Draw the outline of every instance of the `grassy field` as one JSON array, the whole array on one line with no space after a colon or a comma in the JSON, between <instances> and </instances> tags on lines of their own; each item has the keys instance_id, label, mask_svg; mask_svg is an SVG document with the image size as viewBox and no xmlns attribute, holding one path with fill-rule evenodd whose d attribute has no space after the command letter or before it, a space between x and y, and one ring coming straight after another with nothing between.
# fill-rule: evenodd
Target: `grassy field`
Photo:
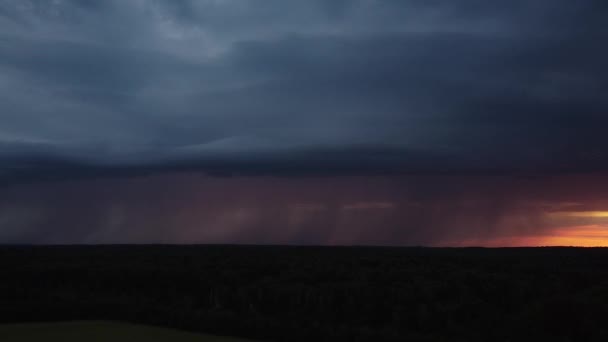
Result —
<instances>
[{"instance_id":1,"label":"grassy field","mask_svg":"<svg viewBox=\"0 0 608 342\"><path fill-rule=\"evenodd\" d=\"M0 325L0 342L32 342L36 341L53 342L104 342L108 341L115 342L127 341L132 342L138 341L157 342L245 342L247 340L224 337L183 332L169 329L109 322L71 322L65 323L26 324L8 325Z\"/></svg>"}]
</instances>

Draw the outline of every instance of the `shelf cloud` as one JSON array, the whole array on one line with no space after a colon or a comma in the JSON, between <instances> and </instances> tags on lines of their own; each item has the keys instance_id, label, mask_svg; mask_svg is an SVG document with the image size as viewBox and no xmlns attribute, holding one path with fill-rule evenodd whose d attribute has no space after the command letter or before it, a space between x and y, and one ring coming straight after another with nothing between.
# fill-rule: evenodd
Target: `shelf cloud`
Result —
<instances>
[{"instance_id":1,"label":"shelf cloud","mask_svg":"<svg viewBox=\"0 0 608 342\"><path fill-rule=\"evenodd\" d=\"M538 177L543 180L575 174L602 174L608 171L608 142L604 131L608 124L608 28L605 24L608 3L601 0L514 0L500 3L477 0L313 0L309 1L249 0L0 0L0 191L0 225L5 229L0 241L53 241L39 233L50 223L92 226L85 218L64 221L74 204L55 186L79 184L85 190L97 185L130 183L119 190L130 205L110 204L92 189L89 206L104 227L124 227L116 222L150 222L132 218L138 210L136 198L147 191L137 183L147 179L156 199L167 182L180 182L199 173L205 182L271 182L275 177L293 182L317 180L312 189L332 180L341 186L359 186L351 179L390 179L394 185L427 175L473 184L487 177ZM441 191L427 191L434 198L422 212L382 196L337 198L330 204L320 198L301 204L289 190L289 209L278 206L282 196L272 197L277 203L259 208L234 208L232 216L206 218L207 225L225 228L200 241L229 241L326 243L351 241L341 235L333 238L318 227L342 227L341 220L391 226L404 221L436 226L436 233L387 231L376 236L353 238L352 243L397 241L403 243L438 243L451 222L460 227L496 224L468 219L456 224L448 218L459 212L442 209L447 221L428 221L435 203L442 203ZM473 195L481 213L505 211L519 217L529 198L517 195L507 207L485 208L482 195ZM52 236L60 241L104 241L113 232L93 229L78 236L66 231ZM38 188L42 198L58 198L53 205L37 203L31 187ZM279 235L279 224L305 227ZM175 194L182 206L171 207L175 215L188 201ZM528 217L546 217L544 211L530 210ZM251 237L241 228L255 221ZM573 200L561 198L546 200L556 205ZM164 241L161 235L144 241ZM273 238L260 237L261 229ZM504 185L505 198L513 198ZM588 203L584 195L573 198ZM452 183L438 180L447 189ZM170 241L183 241L171 234Z\"/></svg>"}]
</instances>

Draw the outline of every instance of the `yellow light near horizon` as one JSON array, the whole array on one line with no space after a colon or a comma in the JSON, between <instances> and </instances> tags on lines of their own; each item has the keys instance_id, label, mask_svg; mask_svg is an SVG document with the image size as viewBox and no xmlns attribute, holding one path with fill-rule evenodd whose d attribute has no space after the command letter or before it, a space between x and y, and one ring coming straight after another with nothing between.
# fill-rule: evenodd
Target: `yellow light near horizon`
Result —
<instances>
[{"instance_id":1,"label":"yellow light near horizon","mask_svg":"<svg viewBox=\"0 0 608 342\"><path fill-rule=\"evenodd\" d=\"M585 226L581 226L563 227L557 230L551 235L540 237L531 237L528 242L530 244L548 246L569 246L592 247L603 247L608 246L608 227L600 225L587 225Z\"/></svg>"},{"instance_id":2,"label":"yellow light near horizon","mask_svg":"<svg viewBox=\"0 0 608 342\"><path fill-rule=\"evenodd\" d=\"M608 211L563 211L561 212L556 212L548 213L549 217L556 218L608 218Z\"/></svg>"},{"instance_id":3,"label":"yellow light near horizon","mask_svg":"<svg viewBox=\"0 0 608 342\"><path fill-rule=\"evenodd\" d=\"M589 224L591 225L577 225L557 227L549 231L545 231L538 235L516 236L518 235L486 238L476 238L440 241L436 246L467 247L473 246L496 247L528 247L551 246L593 247L608 247L608 225Z\"/></svg>"}]
</instances>

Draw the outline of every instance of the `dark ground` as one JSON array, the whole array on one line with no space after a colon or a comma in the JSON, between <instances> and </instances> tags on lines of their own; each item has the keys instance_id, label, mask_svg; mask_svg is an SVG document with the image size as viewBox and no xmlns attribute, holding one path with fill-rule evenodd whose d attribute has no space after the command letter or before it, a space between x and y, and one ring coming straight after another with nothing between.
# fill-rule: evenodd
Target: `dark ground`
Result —
<instances>
[{"instance_id":1,"label":"dark ground","mask_svg":"<svg viewBox=\"0 0 608 342\"><path fill-rule=\"evenodd\" d=\"M250 340L183 332L177 330L140 325L112 322L88 321L82 322L40 323L34 323L7 325L0 325L0 341L5 342L141 342L255 342Z\"/></svg>"},{"instance_id":2,"label":"dark ground","mask_svg":"<svg viewBox=\"0 0 608 342\"><path fill-rule=\"evenodd\" d=\"M281 341L489 341L608 341L608 249L542 248L512 249L467 249L311 247L165 246L58 246L54 247L0 247L0 322L88 320L107 320L143 323L217 334Z\"/></svg>"}]
</instances>

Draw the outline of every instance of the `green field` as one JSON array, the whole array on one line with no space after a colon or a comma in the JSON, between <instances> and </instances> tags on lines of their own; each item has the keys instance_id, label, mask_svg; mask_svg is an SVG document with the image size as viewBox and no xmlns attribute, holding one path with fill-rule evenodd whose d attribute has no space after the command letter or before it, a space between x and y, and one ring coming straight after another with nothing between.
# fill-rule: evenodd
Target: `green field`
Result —
<instances>
[{"instance_id":1,"label":"green field","mask_svg":"<svg viewBox=\"0 0 608 342\"><path fill-rule=\"evenodd\" d=\"M71 322L65 323L26 324L8 325L0 325L0 342L29 342L33 341L56 342L120 342L124 341L133 342L139 341L154 342L245 342L247 340L225 337L190 333L154 327L108 322Z\"/></svg>"}]
</instances>

